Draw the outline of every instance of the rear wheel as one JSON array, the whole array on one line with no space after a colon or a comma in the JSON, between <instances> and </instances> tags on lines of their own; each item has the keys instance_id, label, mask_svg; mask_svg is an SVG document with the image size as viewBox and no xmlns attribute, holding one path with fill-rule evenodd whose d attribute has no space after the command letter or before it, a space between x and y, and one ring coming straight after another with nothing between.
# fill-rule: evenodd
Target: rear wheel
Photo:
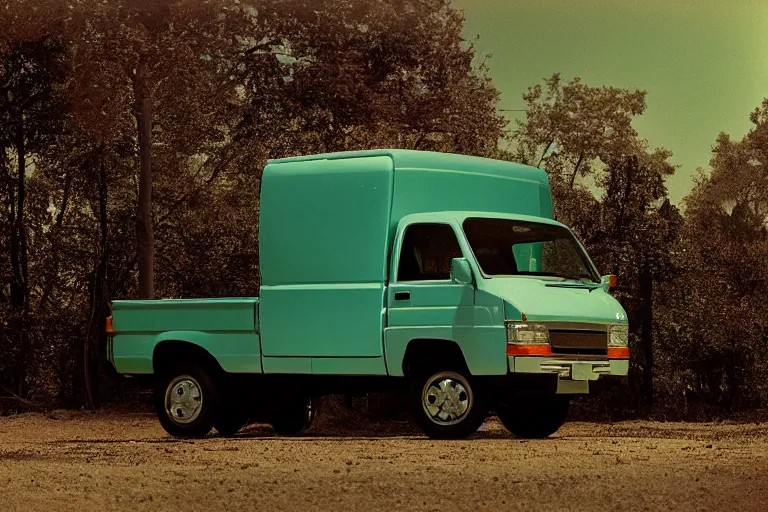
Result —
<instances>
[{"instance_id":1,"label":"rear wheel","mask_svg":"<svg viewBox=\"0 0 768 512\"><path fill-rule=\"evenodd\" d=\"M414 420L420 429L428 436L435 439L454 439L465 438L475 433L486 418L487 410L482 396L466 371L448 370L433 370L418 373L411 380L411 408Z\"/></svg>"},{"instance_id":2,"label":"rear wheel","mask_svg":"<svg viewBox=\"0 0 768 512\"><path fill-rule=\"evenodd\" d=\"M221 380L218 387L219 391L220 403L214 425L214 427L220 436L229 437L234 435L248 424L251 416L251 404L244 400L242 392L243 386L237 384L229 375L228 377Z\"/></svg>"},{"instance_id":3,"label":"rear wheel","mask_svg":"<svg viewBox=\"0 0 768 512\"><path fill-rule=\"evenodd\" d=\"M316 413L316 403L315 398L303 395L287 397L274 407L271 413L269 422L277 434L289 436L298 434L310 428L314 420Z\"/></svg>"},{"instance_id":4,"label":"rear wheel","mask_svg":"<svg viewBox=\"0 0 768 512\"><path fill-rule=\"evenodd\" d=\"M550 397L533 399L529 398L514 400L497 408L497 414L504 427L517 437L536 439L546 438L555 433L565 422L569 408L570 402L568 397L560 395L555 395Z\"/></svg>"},{"instance_id":5,"label":"rear wheel","mask_svg":"<svg viewBox=\"0 0 768 512\"><path fill-rule=\"evenodd\" d=\"M218 417L214 423L214 427L221 436L230 437L234 435L248 424L249 420L249 415L241 409L233 408L220 411Z\"/></svg>"},{"instance_id":6,"label":"rear wheel","mask_svg":"<svg viewBox=\"0 0 768 512\"><path fill-rule=\"evenodd\" d=\"M162 426L170 436L187 438L196 437L202 437L208 434L213 426L217 411L217 390L211 375L202 367L193 363L179 363L167 369L160 373L155 392L155 409Z\"/></svg>"}]
</instances>

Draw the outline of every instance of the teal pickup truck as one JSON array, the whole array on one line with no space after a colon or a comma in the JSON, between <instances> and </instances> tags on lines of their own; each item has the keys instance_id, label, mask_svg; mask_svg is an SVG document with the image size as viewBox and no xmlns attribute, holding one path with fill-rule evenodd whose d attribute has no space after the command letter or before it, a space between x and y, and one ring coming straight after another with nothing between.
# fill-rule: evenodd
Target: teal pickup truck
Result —
<instances>
[{"instance_id":1,"label":"teal pickup truck","mask_svg":"<svg viewBox=\"0 0 768 512\"><path fill-rule=\"evenodd\" d=\"M163 428L174 437L201 437L213 430L230 436L256 418L267 420L282 435L300 434L312 420L317 396L395 391L407 394L415 422L431 438L463 438L475 432L492 410L516 436L536 438L553 435L565 420L571 397L589 392L589 383L603 376L627 376L629 363L627 316L610 292L615 276L601 276L572 230L554 220L548 177L542 170L509 162L453 154L400 150L373 150L270 160L263 173L259 222L260 266L261 285L253 297L176 300L115 300L108 323L108 357L119 374L130 375L153 374L156 411Z\"/></svg>"}]
</instances>

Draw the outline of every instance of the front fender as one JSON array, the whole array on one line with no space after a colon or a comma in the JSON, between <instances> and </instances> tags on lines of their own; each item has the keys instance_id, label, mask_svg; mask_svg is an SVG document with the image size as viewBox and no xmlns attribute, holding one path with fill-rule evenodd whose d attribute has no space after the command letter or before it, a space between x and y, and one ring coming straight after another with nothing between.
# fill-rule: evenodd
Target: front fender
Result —
<instances>
[{"instance_id":1,"label":"front fender","mask_svg":"<svg viewBox=\"0 0 768 512\"><path fill-rule=\"evenodd\" d=\"M392 376L403 376L403 361L408 344L413 340L424 339L444 340L455 342L461 350L468 368L472 375L505 375L508 370L506 351L507 340L505 328L497 326L479 326L413 327L389 327L385 329L385 350L388 374Z\"/></svg>"}]
</instances>

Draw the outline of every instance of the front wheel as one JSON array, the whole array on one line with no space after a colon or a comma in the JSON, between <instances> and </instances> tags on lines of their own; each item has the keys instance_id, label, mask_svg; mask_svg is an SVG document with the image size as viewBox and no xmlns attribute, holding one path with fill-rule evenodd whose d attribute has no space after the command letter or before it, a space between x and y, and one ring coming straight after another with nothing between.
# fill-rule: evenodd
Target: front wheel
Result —
<instances>
[{"instance_id":1,"label":"front wheel","mask_svg":"<svg viewBox=\"0 0 768 512\"><path fill-rule=\"evenodd\" d=\"M496 412L502 424L514 435L521 438L540 439L546 438L555 433L564 423L569 409L570 399L561 395L556 395L547 398L514 400L498 408Z\"/></svg>"},{"instance_id":2,"label":"front wheel","mask_svg":"<svg viewBox=\"0 0 768 512\"><path fill-rule=\"evenodd\" d=\"M455 439L466 438L476 432L486 418L487 410L481 395L473 384L472 380L462 372L454 371L436 371L434 372L425 372L413 378L411 385L411 407L414 420L420 429L429 437L435 439Z\"/></svg>"},{"instance_id":3,"label":"front wheel","mask_svg":"<svg viewBox=\"0 0 768 512\"><path fill-rule=\"evenodd\" d=\"M175 437L188 438L202 437L208 434L213 427L216 415L217 401L217 391L213 379L206 370L194 363L181 363L161 373L155 391L155 409L161 424L168 434Z\"/></svg>"}]
</instances>

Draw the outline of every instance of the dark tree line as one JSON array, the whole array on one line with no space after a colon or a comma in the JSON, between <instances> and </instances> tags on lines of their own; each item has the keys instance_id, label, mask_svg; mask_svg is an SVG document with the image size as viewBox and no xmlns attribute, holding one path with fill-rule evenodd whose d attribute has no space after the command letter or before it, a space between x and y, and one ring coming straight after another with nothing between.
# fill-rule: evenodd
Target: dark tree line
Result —
<instances>
[{"instance_id":1,"label":"dark tree line","mask_svg":"<svg viewBox=\"0 0 768 512\"><path fill-rule=\"evenodd\" d=\"M586 86L578 78L566 83L557 74L523 95L528 104L526 120L513 131L514 159L547 167L552 182L557 217L575 228L601 270L619 274L617 296L629 313L632 362L628 386L614 385L586 409L600 407L606 415L656 415L671 418L699 418L758 409L766 405L765 367L768 336L768 313L763 306L768 290L768 271L763 263L768 257L768 238L766 230L768 191L768 100L751 114L752 130L738 143L722 133L715 145L709 171L701 170L695 189L685 200L682 211L670 203L663 179L675 173L671 152L663 148L651 148L632 128L632 119L645 111L645 91Z\"/></svg>"},{"instance_id":2,"label":"dark tree line","mask_svg":"<svg viewBox=\"0 0 768 512\"><path fill-rule=\"evenodd\" d=\"M0 221L0 393L6 404L37 402L92 406L115 396L114 382L104 361L103 327L110 298L252 295L258 292L258 200L260 172L267 158L306 153L389 146L493 155L506 123L496 110L498 95L472 48L461 39L462 15L441 0L382 1L222 0L45 0L12 0L0 6L0 170L3 215Z\"/></svg>"},{"instance_id":3,"label":"dark tree line","mask_svg":"<svg viewBox=\"0 0 768 512\"><path fill-rule=\"evenodd\" d=\"M0 310L0 404L7 409L40 405L93 406L118 397L119 387L104 360L103 328L110 298L230 296L254 295L258 289L258 198L261 169L268 158L338 150L392 147L454 152L509 159L548 169L559 219L575 228L603 272L621 275L617 295L631 315L632 374L628 384L610 385L590 407L602 407L607 414L719 414L759 408L768 398L763 379L768 322L765 310L768 245L765 226L768 203L768 102L752 113L753 129L739 142L722 135L716 143L710 170L704 172L682 211L670 204L663 179L675 172L669 150L649 147L631 124L645 110L646 92L586 85L577 79L565 83L558 74L527 90L525 121L510 127L497 110L498 92L492 84L484 61L462 37L463 15L444 0L118 0L5 0L0 6Z\"/></svg>"}]
</instances>

